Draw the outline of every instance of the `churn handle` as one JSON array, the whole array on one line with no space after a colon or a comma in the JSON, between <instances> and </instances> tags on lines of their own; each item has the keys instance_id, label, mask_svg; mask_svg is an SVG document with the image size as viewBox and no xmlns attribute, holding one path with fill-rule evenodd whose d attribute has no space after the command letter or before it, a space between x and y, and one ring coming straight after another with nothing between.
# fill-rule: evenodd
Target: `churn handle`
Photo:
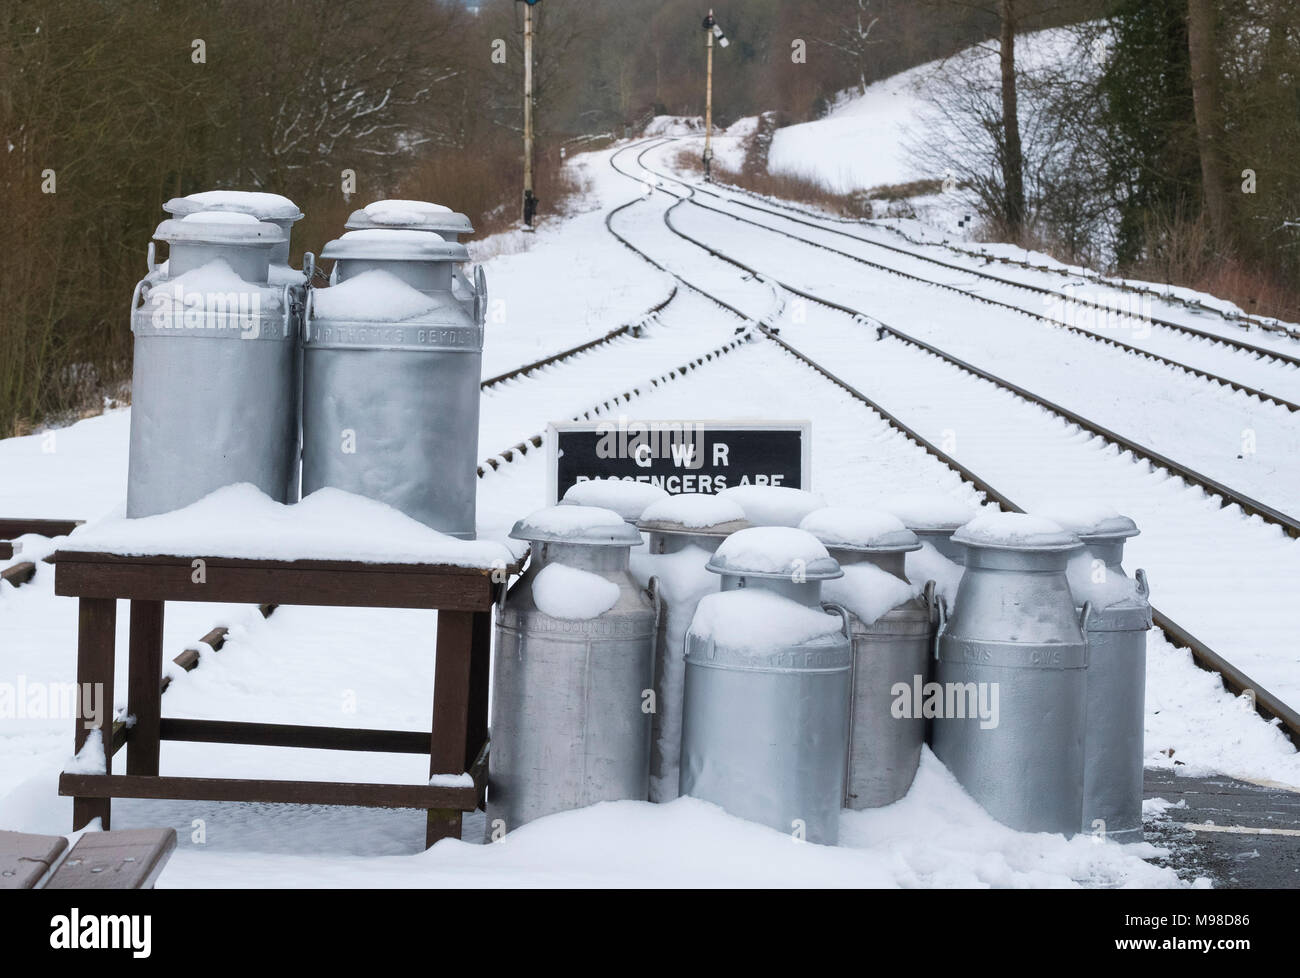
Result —
<instances>
[{"instance_id":1,"label":"churn handle","mask_svg":"<svg viewBox=\"0 0 1300 978\"><path fill-rule=\"evenodd\" d=\"M488 297L486 275L481 265L476 265L474 273L474 319L481 332L484 330L487 313Z\"/></svg>"},{"instance_id":2,"label":"churn handle","mask_svg":"<svg viewBox=\"0 0 1300 978\"><path fill-rule=\"evenodd\" d=\"M134 314L140 302L142 290L147 280L141 279L136 284L134 288L130 305L130 311L129 316L132 332L134 332Z\"/></svg>"},{"instance_id":3,"label":"churn handle","mask_svg":"<svg viewBox=\"0 0 1300 978\"><path fill-rule=\"evenodd\" d=\"M1139 595L1144 599L1149 598L1150 592L1147 575L1144 569L1138 568L1135 575Z\"/></svg>"},{"instance_id":4,"label":"churn handle","mask_svg":"<svg viewBox=\"0 0 1300 978\"><path fill-rule=\"evenodd\" d=\"M293 297L291 287L288 283L283 286L282 298L282 302L284 310L283 321L283 327L282 337L289 337L291 332Z\"/></svg>"},{"instance_id":5,"label":"churn handle","mask_svg":"<svg viewBox=\"0 0 1300 978\"><path fill-rule=\"evenodd\" d=\"M1079 612L1079 625L1080 629L1084 634L1084 665L1085 671L1090 665L1090 644L1088 643L1086 634L1089 621L1092 616L1093 607L1091 601L1086 601Z\"/></svg>"},{"instance_id":6,"label":"churn handle","mask_svg":"<svg viewBox=\"0 0 1300 978\"><path fill-rule=\"evenodd\" d=\"M658 632L660 625L663 605L660 580L657 576L651 576L648 581L647 587L647 591L653 603L655 612L655 632Z\"/></svg>"},{"instance_id":7,"label":"churn handle","mask_svg":"<svg viewBox=\"0 0 1300 978\"><path fill-rule=\"evenodd\" d=\"M151 274L157 271L158 267L156 259L156 242L150 241L147 246L146 259L147 272Z\"/></svg>"},{"instance_id":8,"label":"churn handle","mask_svg":"<svg viewBox=\"0 0 1300 978\"><path fill-rule=\"evenodd\" d=\"M947 627L947 614L946 603L941 595L935 595L936 626L933 645L933 657L935 661L939 661L939 651L940 639Z\"/></svg>"},{"instance_id":9,"label":"churn handle","mask_svg":"<svg viewBox=\"0 0 1300 978\"><path fill-rule=\"evenodd\" d=\"M849 611L843 605L833 602L821 602L822 610L839 615L841 619L841 630L846 638L852 639L851 630L851 620Z\"/></svg>"}]
</instances>

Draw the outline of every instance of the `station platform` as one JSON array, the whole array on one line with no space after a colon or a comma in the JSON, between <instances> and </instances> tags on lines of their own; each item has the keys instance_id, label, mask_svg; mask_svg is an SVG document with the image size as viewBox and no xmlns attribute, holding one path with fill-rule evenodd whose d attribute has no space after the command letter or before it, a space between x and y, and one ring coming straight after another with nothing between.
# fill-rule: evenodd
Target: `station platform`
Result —
<instances>
[{"instance_id":1,"label":"station platform","mask_svg":"<svg viewBox=\"0 0 1300 978\"><path fill-rule=\"evenodd\" d=\"M1227 776L1181 777L1168 770L1147 769L1144 778L1144 798L1161 798L1173 805L1159 814L1148 814L1144 820L1145 841L1169 850L1168 855L1156 861L1168 865L1188 880L1207 876L1217 888L1277 888L1300 889L1300 793L1277 784L1245 782Z\"/></svg>"}]
</instances>

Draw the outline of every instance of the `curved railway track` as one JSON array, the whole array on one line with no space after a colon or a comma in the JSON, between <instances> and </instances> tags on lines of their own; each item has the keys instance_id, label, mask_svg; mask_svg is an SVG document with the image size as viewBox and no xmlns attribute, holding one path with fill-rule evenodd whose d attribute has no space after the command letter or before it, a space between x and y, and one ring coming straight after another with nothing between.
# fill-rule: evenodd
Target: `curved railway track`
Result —
<instances>
[{"instance_id":1,"label":"curved railway track","mask_svg":"<svg viewBox=\"0 0 1300 978\"><path fill-rule=\"evenodd\" d=\"M1061 418L1153 463L1219 498L1224 506L1232 504L1282 528L1290 537L1300 537L1300 521L1260 503L1156 453L1128 444L1118 436L1007 382L913 338L894 333L941 359L1055 414ZM779 331L711 295L707 296L748 324L746 331L755 330L799 362L858 401L925 452L934 457L991 500L1010 511L1025 512L1013 500L862 391L780 336ZM1292 742L1300 747L1300 715L1279 697L1267 690L1186 628L1153 607L1155 623L1171 644L1188 650L1198 665L1219 675L1226 688L1236 694L1248 693L1259 715L1278 720ZM674 233L718 259L739 268L757 280L786 286L672 226L672 211L688 200L692 187L682 184L689 193L683 196L661 186L653 188L677 199L663 214L663 221ZM610 212L606 222L612 234L623 244L658 269L666 272L690 289L708 295L701 286L693 284L645 252L614 229L610 217L645 198L637 198ZM865 320L862 313L798 291L794 293ZM610 157L610 166L623 175L637 181L636 175L618 167L617 158L641 144L636 144Z\"/></svg>"},{"instance_id":2,"label":"curved railway track","mask_svg":"<svg viewBox=\"0 0 1300 978\"><path fill-rule=\"evenodd\" d=\"M780 202L732 184L716 183L729 192L745 196L770 206L749 203L733 198L725 198L731 203L790 220L792 212L813 220L797 221L825 232L844 236L864 245L886 249L918 260L930 262L1011 286L1059 296L1054 290L1021 281L1005 279L969 266L947 263L928 255L827 226L833 224L878 228L899 236L911 244L929 248L941 247L958 255L987 264L994 263L1013 265L1036 273L1067 278L1081 278L1095 285L1116 291L1139 295L1218 316L1227 323L1248 330L1252 328L1300 340L1300 333L1278 321L1245 314L1234 314L1168 293L1083 270L1072 270L966 249L948 242L929 242L909 236L899 228L873 220L848 218L819 213L784 202ZM692 185L694 189L717 196L724 197L702 186Z\"/></svg>"},{"instance_id":3,"label":"curved railway track","mask_svg":"<svg viewBox=\"0 0 1300 978\"><path fill-rule=\"evenodd\" d=\"M1300 411L1300 405L1281 396L1179 360L1151 349L1126 343L1118 339L1034 310L875 261L699 201L694 194L702 193L788 221L808 226L820 232L848 237L858 244L897 251L911 258L934 264L948 270L976 276L1007 286L1049 297L1066 306L1082 306L1111 316L1117 311L1104 303L1073 296L1043 287L1003 278L862 238L730 198L650 167L644 160L645 155L664 143L646 147L637 157L638 165L661 180L666 180L690 190L689 202L702 209L824 251L880 272L959 295L967 299L1015 313L1088 340L1106 345L1135 356L1157 362L1293 412ZM1143 318L1141 322L1190 335L1213 346L1220 346L1238 354L1275 363L1285 368L1300 367L1300 356L1244 342L1215 333L1157 318Z\"/></svg>"}]
</instances>

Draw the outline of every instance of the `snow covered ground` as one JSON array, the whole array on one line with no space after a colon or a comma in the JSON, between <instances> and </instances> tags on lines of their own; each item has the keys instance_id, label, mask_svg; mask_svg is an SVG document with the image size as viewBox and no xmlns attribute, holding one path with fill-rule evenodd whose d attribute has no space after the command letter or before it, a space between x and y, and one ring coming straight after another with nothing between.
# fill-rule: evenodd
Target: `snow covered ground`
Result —
<instances>
[{"instance_id":1,"label":"snow covered ground","mask_svg":"<svg viewBox=\"0 0 1300 978\"><path fill-rule=\"evenodd\" d=\"M614 229L669 269L759 319L940 442L951 428L954 453L1027 508L1060 498L1107 497L1144 526L1127 564L1151 569L1156 602L1202 637L1263 681L1300 693L1290 628L1261 627L1245 592L1264 604L1286 602L1300 579L1293 540L1215 505L1070 431L1050 417L854 324L816 311L674 236L662 217L675 200L648 188L628 152L611 168L621 147L576 158L590 184L590 210L536 233L480 243L494 299L504 299L503 322L488 325L487 376L605 333L667 297L672 279L617 243L603 225L610 209L637 200L612 218ZM928 752L910 795L889 809L842 814L840 847L804 845L691 798L660 806L622 801L543 819L483 846L483 815L466 818L465 837L420 853L425 819L421 812L127 800L114 804L114 826L173 825L182 841L159 886L541 886L545 885L1004 886L1178 886L1191 884L1151 861L1157 849L1011 832L983 814ZM619 395L635 392L615 409L635 417L810 419L813 426L813 488L836 506L908 491L939 491L973 504L979 499L949 468L922 452L862 405L769 342L757 339L654 387L648 381L732 340L742 320L684 287L640 338L621 339L486 393L478 454L484 458ZM175 679L163 701L164 715L410 730L425 727L433 684L435 612L284 607L265 620L254 608L169 604L164 637L169 658L218 623L231 626L224 647ZM807 246L770 242L768 233L681 205L671 215L675 225L761 267L894 318L974 357L994 344L994 371L1021 370L1026 385L1080 398L1078 409L1092 417L1112 409L1142 437L1168 437L1182 459L1242 421L1237 399L1178 387L1140 366L1121 390L1094 381L1122 363L1096 344L1066 339L893 277L875 276ZM1146 764L1300 785L1300 756L1283 737L1154 631L1148 641ZM123 511L129 411L117 411L53 432L0 442L0 515L104 519ZM29 831L67 832L72 804L54 789L71 750L70 719L0 717L0 827ZM75 676L75 604L53 594L54 568L39 563L35 581L19 589L0 584L0 685L70 683ZM163 774L418 782L427 775L417 756L168 743L163 750ZM480 483L480 535L500 539L512 522L545 503L546 453L534 451L487 471ZM1290 500L1295 426L1255 405L1256 423L1277 448L1230 478ZM29 536L21 559L40 558L55 544ZM119 616L119 646L125 648L126 609ZM124 703L125 673L119 666L117 700Z\"/></svg>"}]
</instances>

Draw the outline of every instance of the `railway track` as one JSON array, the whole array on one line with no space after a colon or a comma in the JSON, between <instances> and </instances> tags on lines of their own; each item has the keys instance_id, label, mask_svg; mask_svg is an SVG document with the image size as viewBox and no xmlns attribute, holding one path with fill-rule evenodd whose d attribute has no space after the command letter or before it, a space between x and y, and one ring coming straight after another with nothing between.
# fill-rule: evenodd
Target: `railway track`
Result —
<instances>
[{"instance_id":1,"label":"railway track","mask_svg":"<svg viewBox=\"0 0 1300 978\"><path fill-rule=\"evenodd\" d=\"M1089 341L1106 345L1134 356L1153 361L1293 412L1300 411L1300 404L1278 394L1179 359L1157 348L1135 345L1071 322L1065 310L1080 306L1108 316L1118 316L1113 306L1026 283L1006 279L859 237L733 199L650 167L643 157L663 144L648 146L638 155L637 164L654 176L690 189L689 202L701 209L835 255L873 270L948 292L979 303L1006 310ZM812 227L818 232L847 236L860 245L893 250L950 271L981 277L1005 286L1029 291L1052 299L1062 309L1059 316L1047 314L890 265L886 265L830 245L696 200L696 193L710 195L731 204L756 210L778 219ZM1200 344L1224 348L1241 359L1240 367L1260 374L1273 373L1272 381L1289 380L1294 384L1294 377L1285 377L1300 366L1300 356L1261 346L1154 317L1135 317L1124 313L1122 317L1141 327L1153 326L1190 335ZM1268 371L1262 365L1269 364L1274 370Z\"/></svg>"},{"instance_id":2,"label":"railway track","mask_svg":"<svg viewBox=\"0 0 1300 978\"><path fill-rule=\"evenodd\" d=\"M911 244L927 248L941 247L955 254L987 265L994 262L1018 267L1040 274L1075 279L1081 278L1099 287L1142 296L1217 316L1227 323L1248 330L1252 328L1300 340L1300 332L1278 321L1247 314L1235 314L1169 293L1081 269L1067 269L963 248L950 242L931 242L909 236L901 228L875 220L846 218L817 212L785 202L780 202L735 185L715 182L715 186L723 187L730 193L745 196L766 206L730 198L731 203L787 219L791 213L812 219L800 222L825 232L844 236L865 245L882 248L922 261L930 262L1011 286L1024 288L1049 294L1061 294L1049 289L1018 280L1005 279L970 266L942 262L932 256L827 226L833 224L881 229L899 237ZM722 197L705 187L693 184L694 189Z\"/></svg>"},{"instance_id":3,"label":"railway track","mask_svg":"<svg viewBox=\"0 0 1300 978\"><path fill-rule=\"evenodd\" d=\"M781 336L771 323L758 321L726 303L719 303L793 358L870 409L891 427L994 502L1011 511L1025 511L1011 498L867 394L863 390ZM1197 665L1218 674L1227 689L1238 694L1247 693L1261 716L1278 720L1292 741L1300 746L1300 715L1280 697L1266 689L1195 634L1163 612L1153 608L1156 624L1172 644L1188 649ZM1218 497L1223 507L1233 503L1282 529L1290 538L1300 536L1300 523L1292 517L1261 504L1166 458L1147 452L1145 460ZM1129 454L1141 454L1084 418L1062 414L1054 405L967 364L925 344L927 354L1054 414L1069 425L1081 428ZM657 185L655 189L678 199L663 214L663 222L675 233L720 260L737 267L758 281L773 281L755 269L672 227L672 212L689 198ZM704 291L700 286L690 283L610 227L611 232L625 245L657 268L674 275L682 284L697 291ZM619 167L617 159L635 146L612 156L609 162L616 171L635 180L636 175ZM860 318L860 311L840 309ZM821 302L821 298L804 295L811 300Z\"/></svg>"}]
</instances>

